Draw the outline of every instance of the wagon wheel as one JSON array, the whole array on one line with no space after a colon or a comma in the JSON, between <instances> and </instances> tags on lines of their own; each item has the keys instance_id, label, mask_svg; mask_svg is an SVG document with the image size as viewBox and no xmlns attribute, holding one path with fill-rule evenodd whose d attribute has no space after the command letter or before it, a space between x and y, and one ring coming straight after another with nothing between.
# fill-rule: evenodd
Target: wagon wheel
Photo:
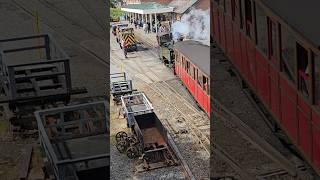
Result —
<instances>
[{"instance_id":1,"label":"wagon wheel","mask_svg":"<svg viewBox=\"0 0 320 180\"><path fill-rule=\"evenodd\" d=\"M132 146L128 148L126 154L127 152L127 156L131 159L136 158L134 157L138 157L139 153L138 149L136 148L138 147Z\"/></svg>"},{"instance_id":2,"label":"wagon wheel","mask_svg":"<svg viewBox=\"0 0 320 180\"><path fill-rule=\"evenodd\" d=\"M168 151L164 151L164 155L167 165L174 165L175 164L172 155L171 157L171 153L170 155Z\"/></svg>"},{"instance_id":3,"label":"wagon wheel","mask_svg":"<svg viewBox=\"0 0 320 180\"><path fill-rule=\"evenodd\" d=\"M126 150L128 146L128 143L124 140L117 142L116 147L120 153L124 153Z\"/></svg>"},{"instance_id":4,"label":"wagon wheel","mask_svg":"<svg viewBox=\"0 0 320 180\"><path fill-rule=\"evenodd\" d=\"M129 143L130 144L136 145L134 144L138 143L137 139L133 136L128 137L127 139Z\"/></svg>"},{"instance_id":5,"label":"wagon wheel","mask_svg":"<svg viewBox=\"0 0 320 180\"><path fill-rule=\"evenodd\" d=\"M116 141L118 142L123 140L127 138L128 136L126 132L122 131L121 131L117 133L116 136Z\"/></svg>"}]
</instances>

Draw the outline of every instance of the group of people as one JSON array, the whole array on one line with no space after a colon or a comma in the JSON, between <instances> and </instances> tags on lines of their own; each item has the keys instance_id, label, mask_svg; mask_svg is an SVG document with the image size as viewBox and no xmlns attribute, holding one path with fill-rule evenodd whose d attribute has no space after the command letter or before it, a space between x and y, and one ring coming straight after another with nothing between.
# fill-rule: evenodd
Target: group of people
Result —
<instances>
[{"instance_id":1,"label":"group of people","mask_svg":"<svg viewBox=\"0 0 320 180\"><path fill-rule=\"evenodd\" d=\"M144 22L143 20L137 19L139 20L133 19L131 19L130 22L132 24L134 24L136 30L138 27L139 29L143 28L143 29L146 34L151 32L152 28L152 27L154 24L154 23L153 21L151 25L150 22Z\"/></svg>"}]
</instances>

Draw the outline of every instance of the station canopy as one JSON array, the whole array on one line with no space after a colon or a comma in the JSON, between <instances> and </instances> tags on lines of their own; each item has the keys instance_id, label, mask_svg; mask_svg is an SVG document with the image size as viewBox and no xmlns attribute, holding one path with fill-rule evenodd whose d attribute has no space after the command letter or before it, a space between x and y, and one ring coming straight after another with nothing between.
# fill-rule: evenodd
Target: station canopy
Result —
<instances>
[{"instance_id":1,"label":"station canopy","mask_svg":"<svg viewBox=\"0 0 320 180\"><path fill-rule=\"evenodd\" d=\"M121 8L122 11L135 13L142 14L153 14L173 12L174 8L166 5L159 4L155 2L143 2L145 3L137 4L129 4Z\"/></svg>"}]
</instances>

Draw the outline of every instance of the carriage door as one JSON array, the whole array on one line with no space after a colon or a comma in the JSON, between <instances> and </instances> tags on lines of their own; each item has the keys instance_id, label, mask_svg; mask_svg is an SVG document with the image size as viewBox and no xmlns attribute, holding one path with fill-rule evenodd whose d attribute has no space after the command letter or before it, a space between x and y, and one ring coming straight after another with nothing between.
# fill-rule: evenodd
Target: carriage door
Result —
<instances>
[{"instance_id":1,"label":"carriage door","mask_svg":"<svg viewBox=\"0 0 320 180\"><path fill-rule=\"evenodd\" d=\"M310 79L311 73L311 63L308 57L308 50L306 49L301 45L297 42L296 43L296 53L298 69L298 88L301 93L306 97L308 98L310 97L311 89L311 83Z\"/></svg>"}]
</instances>

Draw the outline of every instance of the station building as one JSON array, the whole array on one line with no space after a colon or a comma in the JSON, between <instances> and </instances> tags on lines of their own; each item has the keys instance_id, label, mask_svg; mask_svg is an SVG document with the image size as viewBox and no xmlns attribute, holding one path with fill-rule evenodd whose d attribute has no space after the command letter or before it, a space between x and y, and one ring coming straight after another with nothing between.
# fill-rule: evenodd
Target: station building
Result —
<instances>
[{"instance_id":1,"label":"station building","mask_svg":"<svg viewBox=\"0 0 320 180\"><path fill-rule=\"evenodd\" d=\"M121 10L125 12L127 20L132 19L138 19L142 20L151 24L157 24L166 21L173 22L181 19L184 14L189 12L192 8L204 10L208 10L210 7L210 0L156 0L152 1L146 0L125 0L123 6L122 4Z\"/></svg>"}]
</instances>

